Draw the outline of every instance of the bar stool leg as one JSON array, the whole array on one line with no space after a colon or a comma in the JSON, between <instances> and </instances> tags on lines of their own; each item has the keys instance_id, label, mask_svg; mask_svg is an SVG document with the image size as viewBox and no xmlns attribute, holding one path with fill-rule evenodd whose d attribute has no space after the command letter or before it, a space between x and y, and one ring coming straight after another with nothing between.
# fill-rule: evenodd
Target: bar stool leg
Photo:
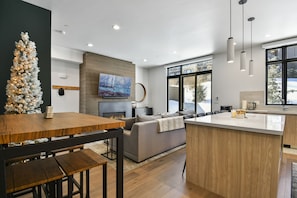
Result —
<instances>
[{"instance_id":1,"label":"bar stool leg","mask_svg":"<svg viewBox=\"0 0 297 198\"><path fill-rule=\"evenodd\" d=\"M103 164L102 168L103 170L103 198L107 198L107 164Z\"/></svg>"},{"instance_id":2,"label":"bar stool leg","mask_svg":"<svg viewBox=\"0 0 297 198\"><path fill-rule=\"evenodd\" d=\"M55 182L50 182L49 185L49 197L51 198L55 198L55 189L56 191L55 186Z\"/></svg>"},{"instance_id":3,"label":"bar stool leg","mask_svg":"<svg viewBox=\"0 0 297 198\"><path fill-rule=\"evenodd\" d=\"M62 198L62 179L61 179L57 181L57 198Z\"/></svg>"},{"instance_id":4,"label":"bar stool leg","mask_svg":"<svg viewBox=\"0 0 297 198\"><path fill-rule=\"evenodd\" d=\"M68 177L68 197L71 198L72 198L73 186L73 176L74 175Z\"/></svg>"},{"instance_id":5,"label":"bar stool leg","mask_svg":"<svg viewBox=\"0 0 297 198\"><path fill-rule=\"evenodd\" d=\"M42 188L40 184L37 188L37 193L36 197L41 198L41 188ZM32 190L35 191L35 189Z\"/></svg>"},{"instance_id":6,"label":"bar stool leg","mask_svg":"<svg viewBox=\"0 0 297 198\"><path fill-rule=\"evenodd\" d=\"M89 173L90 175L89 170L86 170L86 198L89 198L90 196L89 190L90 192L89 188L90 190L90 180L89 182L90 178Z\"/></svg>"},{"instance_id":7,"label":"bar stool leg","mask_svg":"<svg viewBox=\"0 0 297 198\"><path fill-rule=\"evenodd\" d=\"M83 198L83 191L84 193L83 186L84 186L83 183L83 172L80 172L80 189L79 190L80 194L80 198Z\"/></svg>"},{"instance_id":8,"label":"bar stool leg","mask_svg":"<svg viewBox=\"0 0 297 198\"><path fill-rule=\"evenodd\" d=\"M184 174L186 167L186 161L185 159L184 166L182 172L182 176L183 178Z\"/></svg>"}]
</instances>

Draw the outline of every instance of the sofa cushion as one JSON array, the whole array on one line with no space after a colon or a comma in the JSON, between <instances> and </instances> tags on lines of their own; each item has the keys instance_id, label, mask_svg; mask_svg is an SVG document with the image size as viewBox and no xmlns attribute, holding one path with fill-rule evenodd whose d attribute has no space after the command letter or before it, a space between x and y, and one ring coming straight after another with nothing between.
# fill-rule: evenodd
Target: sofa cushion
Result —
<instances>
[{"instance_id":1,"label":"sofa cushion","mask_svg":"<svg viewBox=\"0 0 297 198\"><path fill-rule=\"evenodd\" d=\"M136 121L136 117L127 118L129 117L125 118L121 118L120 120L125 121L125 125L124 129L128 130L132 130L131 129L133 125Z\"/></svg>"},{"instance_id":2,"label":"sofa cushion","mask_svg":"<svg viewBox=\"0 0 297 198\"><path fill-rule=\"evenodd\" d=\"M179 116L179 113L178 112L174 113L170 113L169 112L161 114L162 118L172 117Z\"/></svg>"},{"instance_id":3,"label":"sofa cushion","mask_svg":"<svg viewBox=\"0 0 297 198\"><path fill-rule=\"evenodd\" d=\"M195 111L191 110L184 110L186 111L181 111L177 112L180 113L178 114L184 117L184 119L191 118L193 118L195 113Z\"/></svg>"},{"instance_id":4,"label":"sofa cushion","mask_svg":"<svg viewBox=\"0 0 297 198\"><path fill-rule=\"evenodd\" d=\"M154 120L162 118L161 117L161 115L137 115L137 122L141 122Z\"/></svg>"}]
</instances>

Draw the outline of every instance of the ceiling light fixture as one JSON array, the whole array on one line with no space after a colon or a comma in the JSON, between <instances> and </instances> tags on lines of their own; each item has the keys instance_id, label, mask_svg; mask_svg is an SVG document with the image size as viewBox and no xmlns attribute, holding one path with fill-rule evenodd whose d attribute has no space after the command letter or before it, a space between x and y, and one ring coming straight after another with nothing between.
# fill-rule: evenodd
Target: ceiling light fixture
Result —
<instances>
[{"instance_id":1,"label":"ceiling light fixture","mask_svg":"<svg viewBox=\"0 0 297 198\"><path fill-rule=\"evenodd\" d=\"M94 45L92 43L88 43L87 46L89 47L93 47Z\"/></svg>"},{"instance_id":2,"label":"ceiling light fixture","mask_svg":"<svg viewBox=\"0 0 297 198\"><path fill-rule=\"evenodd\" d=\"M241 71L245 71L246 69L246 53L244 47L244 4L248 1L246 0L240 0L239 3L241 6L242 4L242 49L240 57L240 69Z\"/></svg>"},{"instance_id":3,"label":"ceiling light fixture","mask_svg":"<svg viewBox=\"0 0 297 198\"><path fill-rule=\"evenodd\" d=\"M227 41L227 62L229 63L233 63L234 61L235 51L234 40L232 36L232 9L231 0L230 1L230 36Z\"/></svg>"},{"instance_id":4,"label":"ceiling light fixture","mask_svg":"<svg viewBox=\"0 0 297 198\"><path fill-rule=\"evenodd\" d=\"M143 62L147 62L147 59L143 59Z\"/></svg>"},{"instance_id":5,"label":"ceiling light fixture","mask_svg":"<svg viewBox=\"0 0 297 198\"><path fill-rule=\"evenodd\" d=\"M251 22L251 58L249 62L249 75L251 78L254 74L253 69L253 61L252 54L253 56L252 51L252 23L255 19L255 17L251 17L247 19L249 20L247 21Z\"/></svg>"},{"instance_id":6,"label":"ceiling light fixture","mask_svg":"<svg viewBox=\"0 0 297 198\"><path fill-rule=\"evenodd\" d=\"M120 28L120 26L116 24L112 26L114 30L119 30Z\"/></svg>"}]
</instances>

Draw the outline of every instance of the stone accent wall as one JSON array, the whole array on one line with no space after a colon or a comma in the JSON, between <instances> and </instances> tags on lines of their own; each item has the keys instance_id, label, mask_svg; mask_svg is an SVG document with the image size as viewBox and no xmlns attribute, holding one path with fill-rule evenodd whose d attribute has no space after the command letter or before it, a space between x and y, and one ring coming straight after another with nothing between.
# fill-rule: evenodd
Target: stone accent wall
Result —
<instances>
[{"instance_id":1,"label":"stone accent wall","mask_svg":"<svg viewBox=\"0 0 297 198\"><path fill-rule=\"evenodd\" d=\"M126 61L105 56L87 52L83 56L83 62L80 66L80 112L94 115L98 115L98 102L103 101L131 101L135 100L135 65L131 62ZM109 99L103 98L98 96L99 73L104 73L130 77L132 79L131 84L131 94L129 98L122 99L116 98L118 99Z\"/></svg>"}]
</instances>

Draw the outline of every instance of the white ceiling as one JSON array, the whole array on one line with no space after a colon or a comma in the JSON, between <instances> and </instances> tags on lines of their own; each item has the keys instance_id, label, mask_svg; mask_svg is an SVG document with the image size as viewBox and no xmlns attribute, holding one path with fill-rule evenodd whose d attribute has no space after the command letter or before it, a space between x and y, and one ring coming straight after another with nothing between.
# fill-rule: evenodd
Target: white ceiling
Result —
<instances>
[{"instance_id":1,"label":"white ceiling","mask_svg":"<svg viewBox=\"0 0 297 198\"><path fill-rule=\"evenodd\" d=\"M229 34L229 0L106 0L23 0L52 11L52 44L63 47L92 52L132 62L138 66L145 67L162 65L186 59L224 52ZM245 13L245 46L250 47L250 23L246 20L252 16L256 18L253 24L253 37L254 45L297 36L297 0L248 0L244 7ZM232 0L232 35L237 43L236 49L242 49L242 7L238 4L238 0ZM112 29L113 24L117 24L122 28L117 31ZM66 30L65 36L56 30ZM95 45L91 48L86 45L90 42ZM265 37L268 33L271 37ZM147 58L147 62L142 61Z\"/></svg>"}]
</instances>

